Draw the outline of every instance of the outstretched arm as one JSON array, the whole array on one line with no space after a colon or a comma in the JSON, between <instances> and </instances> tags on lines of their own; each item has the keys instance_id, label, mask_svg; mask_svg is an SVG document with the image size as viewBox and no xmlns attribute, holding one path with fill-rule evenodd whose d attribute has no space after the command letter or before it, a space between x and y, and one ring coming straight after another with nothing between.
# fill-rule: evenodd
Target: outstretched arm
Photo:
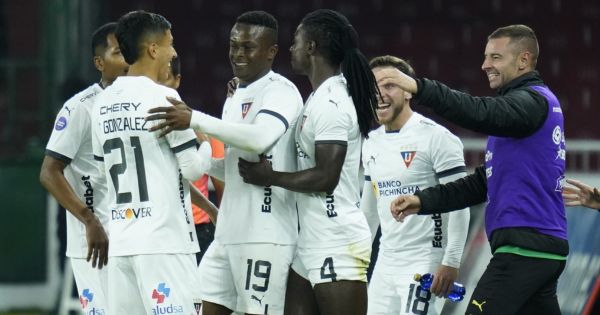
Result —
<instances>
[{"instance_id":1,"label":"outstretched arm","mask_svg":"<svg viewBox=\"0 0 600 315\"><path fill-rule=\"evenodd\" d=\"M438 81L425 79L415 79L405 74L400 75L392 80L404 90L413 94L415 99L418 103L431 108L439 115L465 128L490 135L505 137L525 137L531 135L541 127L548 113L546 100L538 93L530 89L524 89L499 97L476 97L450 88Z\"/></svg>"},{"instance_id":2,"label":"outstretched arm","mask_svg":"<svg viewBox=\"0 0 600 315\"><path fill-rule=\"evenodd\" d=\"M161 137L175 130L183 130L190 127L197 131L203 132L210 136L214 137L225 143L243 150L260 154L266 151L284 134L290 124L283 116L276 113L272 114L269 112L259 112L255 120L252 124L246 124L224 121L198 111L193 110L184 103L168 96L167 100L175 106L161 107L153 108L148 112L152 114L145 119L149 121L160 120L164 120L150 129L150 131L154 131L161 130Z\"/></svg>"},{"instance_id":3,"label":"outstretched arm","mask_svg":"<svg viewBox=\"0 0 600 315\"><path fill-rule=\"evenodd\" d=\"M40 181L43 187L66 209L85 225L88 250L86 260L92 262L92 266L100 269L107 264L108 258L108 249L109 245L107 235L98 219L77 196L63 174L63 170L67 165L62 161L53 157L46 155L43 161L40 174Z\"/></svg>"}]
</instances>

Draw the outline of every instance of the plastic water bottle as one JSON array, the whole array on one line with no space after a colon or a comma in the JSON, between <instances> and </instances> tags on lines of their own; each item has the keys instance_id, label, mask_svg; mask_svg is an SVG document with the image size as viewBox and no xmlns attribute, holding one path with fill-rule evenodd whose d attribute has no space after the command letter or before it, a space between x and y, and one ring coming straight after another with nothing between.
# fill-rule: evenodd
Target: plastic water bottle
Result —
<instances>
[{"instance_id":1,"label":"plastic water bottle","mask_svg":"<svg viewBox=\"0 0 600 315\"><path fill-rule=\"evenodd\" d=\"M465 287L461 283L454 282L452 286L451 291L446 298L454 302L458 302L464 299L464 294L465 296L466 291ZM417 274L414 275L414 280L420 283L422 289L428 291L430 290L433 280L434 276L432 274L428 273L423 275Z\"/></svg>"}]
</instances>

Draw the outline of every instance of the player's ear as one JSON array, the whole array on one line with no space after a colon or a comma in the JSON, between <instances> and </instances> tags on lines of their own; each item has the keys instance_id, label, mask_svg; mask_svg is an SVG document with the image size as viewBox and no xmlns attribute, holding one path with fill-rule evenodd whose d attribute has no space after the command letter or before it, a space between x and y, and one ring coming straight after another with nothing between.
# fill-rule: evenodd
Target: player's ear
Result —
<instances>
[{"instance_id":1,"label":"player's ear","mask_svg":"<svg viewBox=\"0 0 600 315\"><path fill-rule=\"evenodd\" d=\"M268 60L273 61L275 57L278 52L278 48L279 49L277 44L273 44L275 45L270 46L268 52Z\"/></svg>"},{"instance_id":2,"label":"player's ear","mask_svg":"<svg viewBox=\"0 0 600 315\"><path fill-rule=\"evenodd\" d=\"M93 59L94 65L97 70L101 72L103 72L104 68L104 61L102 57L98 56L94 56Z\"/></svg>"},{"instance_id":3,"label":"player's ear","mask_svg":"<svg viewBox=\"0 0 600 315\"><path fill-rule=\"evenodd\" d=\"M408 100L412 99L412 95L413 97L412 93L411 93L404 91L404 97L406 101L410 101Z\"/></svg>"},{"instance_id":4,"label":"player's ear","mask_svg":"<svg viewBox=\"0 0 600 315\"><path fill-rule=\"evenodd\" d=\"M159 46L155 43L150 43L147 48L148 55L153 59L156 59L158 55Z\"/></svg>"},{"instance_id":5,"label":"player's ear","mask_svg":"<svg viewBox=\"0 0 600 315\"><path fill-rule=\"evenodd\" d=\"M310 55L314 55L316 52L317 45L316 42L311 40L312 41L308 41L307 48L307 53Z\"/></svg>"}]
</instances>

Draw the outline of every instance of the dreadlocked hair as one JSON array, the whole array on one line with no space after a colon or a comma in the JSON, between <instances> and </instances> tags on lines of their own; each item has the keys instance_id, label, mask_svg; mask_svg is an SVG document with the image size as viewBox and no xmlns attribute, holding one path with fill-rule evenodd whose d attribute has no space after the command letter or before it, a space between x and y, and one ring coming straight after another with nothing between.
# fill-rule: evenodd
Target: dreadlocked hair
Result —
<instances>
[{"instance_id":1,"label":"dreadlocked hair","mask_svg":"<svg viewBox=\"0 0 600 315\"><path fill-rule=\"evenodd\" d=\"M316 42L316 48L329 62L333 66L339 66L347 82L348 91L353 101L356 110L359 127L362 135L367 137L371 124L376 117L375 111L378 103L379 91L373 74L365 57L358 48L358 34L345 16L334 10L320 9L307 14L301 22L303 29L308 39Z\"/></svg>"}]
</instances>

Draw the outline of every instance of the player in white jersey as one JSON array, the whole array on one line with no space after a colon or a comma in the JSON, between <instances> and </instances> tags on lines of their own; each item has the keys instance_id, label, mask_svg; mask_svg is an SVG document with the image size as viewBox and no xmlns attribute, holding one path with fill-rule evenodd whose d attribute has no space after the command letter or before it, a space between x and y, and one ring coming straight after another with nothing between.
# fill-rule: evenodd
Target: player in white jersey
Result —
<instances>
[{"instance_id":1,"label":"player in white jersey","mask_svg":"<svg viewBox=\"0 0 600 315\"><path fill-rule=\"evenodd\" d=\"M192 219L188 180L196 180L208 169L210 162L210 147L202 146L196 151L196 136L192 130L173 132L163 139L148 131L153 124L144 120L148 110L158 104L167 103L166 97L179 98L177 91L156 83L164 74L170 61L176 54L170 29L172 25L160 15L143 11L133 11L119 19L115 34L126 62L130 64L128 75L117 79L113 84L97 97L92 115L92 128L94 157L101 161L107 178L110 217L109 230L111 244L109 254L111 261L108 267L109 289L108 300L110 311L115 314L163 314L173 312L191 314L195 312L194 299L198 299L195 254L199 250Z\"/></svg>"},{"instance_id":2,"label":"player in white jersey","mask_svg":"<svg viewBox=\"0 0 600 315\"><path fill-rule=\"evenodd\" d=\"M375 80L366 60L358 49L358 35L347 19L339 13L331 10L317 10L305 16L296 31L291 50L293 71L308 76L314 91L305 104L295 136L299 172L274 172L268 163L253 163L241 161L240 172L246 181L260 185L269 185L282 187L298 192L297 203L300 226L298 249L290 274L286 299L286 314L365 314L367 307L366 273L370 258L371 240L367 223L359 208L360 200L358 174L360 160L361 134L365 136L374 117L374 109L377 104L377 93Z\"/></svg>"},{"instance_id":3,"label":"player in white jersey","mask_svg":"<svg viewBox=\"0 0 600 315\"><path fill-rule=\"evenodd\" d=\"M462 254L468 230L469 210L458 211L448 214L438 214L430 216L411 216L409 224L400 224L393 218L389 209L391 201L400 195L412 194L422 189L466 176L462 145L459 139L443 127L413 111L410 106L411 95L389 81L402 72L414 77L414 71L410 65L400 58L382 55L371 60L370 65L377 81L382 98L377 110L378 121L383 125L371 132L363 145L362 158L365 171L365 179L361 207L366 216L373 234L380 223L382 233L378 257L369 286L369 301L368 314L440 314L444 300L434 297L447 295L457 277ZM435 274L431 292L424 291L413 279L415 273L423 274L428 273Z\"/></svg>"},{"instance_id":4,"label":"player in white jersey","mask_svg":"<svg viewBox=\"0 0 600 315\"><path fill-rule=\"evenodd\" d=\"M183 128L191 127L226 143L225 159L211 169L210 175L223 179L226 183L219 213L214 242L210 246L200 265L202 284L203 314L229 314L234 311L250 314L283 314L287 277L297 242L297 216L293 194L285 189L268 185L256 186L244 183L238 172L238 159L258 161L260 153L263 159L271 162L274 168L289 172L297 170L293 137L293 130L302 105L302 98L293 83L270 70L273 60L278 50L277 41L277 22L274 17L264 11L250 11L239 16L230 33L230 61L235 75L240 80L235 93L224 103L222 121L197 111L191 111L182 103L173 108L158 108L152 112L167 112L148 117L149 120L166 118L166 123L156 127Z\"/></svg>"},{"instance_id":5,"label":"player in white jersey","mask_svg":"<svg viewBox=\"0 0 600 315\"><path fill-rule=\"evenodd\" d=\"M106 195L107 191L106 182L103 175L93 159L90 117L94 102L98 94L115 80L117 76L125 74L128 67L121 54L114 34L117 23L107 23L96 30L92 37L92 48L94 64L101 75L101 80L85 89L68 100L58 114L47 148L40 175L40 180L42 184L68 212L66 217L67 223L67 248L66 255L70 260L81 304L84 312L105 313L107 309L106 299L107 287L107 278L106 269L101 269L107 263L108 251L108 238L103 227L107 222Z\"/></svg>"}]
</instances>

